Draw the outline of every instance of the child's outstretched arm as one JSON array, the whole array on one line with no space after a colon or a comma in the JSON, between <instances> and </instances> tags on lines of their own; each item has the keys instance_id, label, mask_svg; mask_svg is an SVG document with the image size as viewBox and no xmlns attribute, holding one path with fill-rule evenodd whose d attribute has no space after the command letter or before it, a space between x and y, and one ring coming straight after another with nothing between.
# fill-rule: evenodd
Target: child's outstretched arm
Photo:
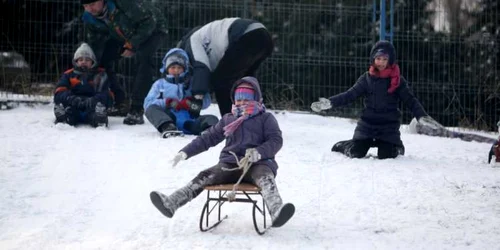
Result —
<instances>
[{"instance_id":1,"label":"child's outstretched arm","mask_svg":"<svg viewBox=\"0 0 500 250\"><path fill-rule=\"evenodd\" d=\"M397 90L399 94L399 96L402 102L409 108L413 115L419 121L421 117L428 116L422 105L414 95L406 80L401 75L400 84L400 85Z\"/></svg>"},{"instance_id":2,"label":"child's outstretched arm","mask_svg":"<svg viewBox=\"0 0 500 250\"><path fill-rule=\"evenodd\" d=\"M194 156L207 150L211 147L215 146L221 142L225 139L223 128L225 125L224 119L221 119L218 123L206 130L205 130L203 134L197 137L183 148L179 151L186 153L186 159Z\"/></svg>"},{"instance_id":3,"label":"child's outstretched arm","mask_svg":"<svg viewBox=\"0 0 500 250\"><path fill-rule=\"evenodd\" d=\"M333 107L337 107L346 105L352 102L359 97L363 95L367 92L367 85L366 74L362 74L364 75L360 76L354 86L342 93L336 95L329 98L325 98L321 97L318 102L311 103L311 108L314 112L318 112L329 109Z\"/></svg>"}]
</instances>

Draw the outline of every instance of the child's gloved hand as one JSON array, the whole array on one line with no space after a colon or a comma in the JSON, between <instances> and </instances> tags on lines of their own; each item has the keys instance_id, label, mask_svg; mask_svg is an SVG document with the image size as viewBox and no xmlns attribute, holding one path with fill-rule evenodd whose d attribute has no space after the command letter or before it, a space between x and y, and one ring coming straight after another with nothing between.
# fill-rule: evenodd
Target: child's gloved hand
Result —
<instances>
[{"instance_id":1,"label":"child's gloved hand","mask_svg":"<svg viewBox=\"0 0 500 250\"><path fill-rule=\"evenodd\" d=\"M180 150L174 158L173 157L172 164L173 162L172 167L174 167L182 160L186 160L187 158L187 154L185 152L181 151Z\"/></svg>"},{"instance_id":2,"label":"child's gloved hand","mask_svg":"<svg viewBox=\"0 0 500 250\"><path fill-rule=\"evenodd\" d=\"M68 104L73 107L78 108L78 107L83 100L81 97L73 95L69 95L66 99Z\"/></svg>"},{"instance_id":3,"label":"child's gloved hand","mask_svg":"<svg viewBox=\"0 0 500 250\"><path fill-rule=\"evenodd\" d=\"M165 102L167 109L169 108L173 108L177 110L177 105L178 107L179 101L176 99L168 98L164 100L166 101Z\"/></svg>"},{"instance_id":4,"label":"child's gloved hand","mask_svg":"<svg viewBox=\"0 0 500 250\"><path fill-rule=\"evenodd\" d=\"M199 99L192 99L190 103L189 104L189 110L188 110L192 117L196 118L200 116L201 108L202 110L203 100Z\"/></svg>"},{"instance_id":5,"label":"child's gloved hand","mask_svg":"<svg viewBox=\"0 0 500 250\"><path fill-rule=\"evenodd\" d=\"M311 109L315 112L320 112L323 110L327 110L332 108L330 100L326 98L322 97L320 97L318 102L313 102L311 105Z\"/></svg>"},{"instance_id":6,"label":"child's gloved hand","mask_svg":"<svg viewBox=\"0 0 500 250\"><path fill-rule=\"evenodd\" d=\"M96 98L94 97L89 97L85 99L84 98L83 101L81 101L79 106L77 107L81 110L89 111L94 110L97 103L98 102Z\"/></svg>"},{"instance_id":7,"label":"child's gloved hand","mask_svg":"<svg viewBox=\"0 0 500 250\"><path fill-rule=\"evenodd\" d=\"M260 154L257 150L258 149L252 148L248 148L245 153L245 157L248 157L249 162L250 162L254 163L259 161L261 159L261 155Z\"/></svg>"},{"instance_id":8,"label":"child's gloved hand","mask_svg":"<svg viewBox=\"0 0 500 250\"><path fill-rule=\"evenodd\" d=\"M176 111L178 111L182 109L186 110L190 111L189 110L191 103L192 98L188 97L185 98L179 101L177 107L176 106Z\"/></svg>"}]
</instances>

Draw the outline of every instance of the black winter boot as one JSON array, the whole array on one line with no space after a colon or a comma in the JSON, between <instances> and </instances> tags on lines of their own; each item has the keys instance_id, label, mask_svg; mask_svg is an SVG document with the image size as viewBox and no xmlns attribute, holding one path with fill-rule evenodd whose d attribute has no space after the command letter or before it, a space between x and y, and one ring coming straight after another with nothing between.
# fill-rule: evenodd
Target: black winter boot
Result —
<instances>
[{"instance_id":1,"label":"black winter boot","mask_svg":"<svg viewBox=\"0 0 500 250\"><path fill-rule=\"evenodd\" d=\"M161 131L161 134L162 138L168 138L174 136L179 136L183 134L182 131L179 131L176 126L173 122L167 122L165 123L164 123L160 126L159 131Z\"/></svg>"},{"instance_id":2,"label":"black winter boot","mask_svg":"<svg viewBox=\"0 0 500 250\"><path fill-rule=\"evenodd\" d=\"M80 113L75 107L69 106L65 108L66 116L66 123L72 126L73 126L77 125L80 121Z\"/></svg>"},{"instance_id":3,"label":"black winter boot","mask_svg":"<svg viewBox=\"0 0 500 250\"><path fill-rule=\"evenodd\" d=\"M127 103L123 102L119 104L116 104L108 109L108 116L125 117L128 113L129 108L128 107Z\"/></svg>"},{"instance_id":4,"label":"black winter boot","mask_svg":"<svg viewBox=\"0 0 500 250\"><path fill-rule=\"evenodd\" d=\"M54 107L54 112L56 119L55 123L67 123L67 116L65 106L64 108L63 104L56 104Z\"/></svg>"},{"instance_id":5,"label":"black winter boot","mask_svg":"<svg viewBox=\"0 0 500 250\"><path fill-rule=\"evenodd\" d=\"M350 150L354 144L353 141L354 140L347 140L343 141L340 141L333 145L332 149L330 150L333 152L337 152L344 153Z\"/></svg>"},{"instance_id":6,"label":"black winter boot","mask_svg":"<svg viewBox=\"0 0 500 250\"><path fill-rule=\"evenodd\" d=\"M132 108L125 118L124 117L123 123L129 125L144 124L144 120L143 117L144 111L141 109L143 108Z\"/></svg>"},{"instance_id":7,"label":"black winter boot","mask_svg":"<svg viewBox=\"0 0 500 250\"><path fill-rule=\"evenodd\" d=\"M96 104L94 116L93 126L97 127L100 126L108 126L108 119L106 107L101 103L99 102Z\"/></svg>"}]
</instances>

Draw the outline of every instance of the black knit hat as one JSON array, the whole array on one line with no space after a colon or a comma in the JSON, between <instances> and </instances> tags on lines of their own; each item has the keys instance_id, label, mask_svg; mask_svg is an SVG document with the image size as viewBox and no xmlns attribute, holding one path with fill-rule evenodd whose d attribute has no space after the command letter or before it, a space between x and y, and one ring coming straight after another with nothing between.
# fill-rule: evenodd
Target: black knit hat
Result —
<instances>
[{"instance_id":1,"label":"black knit hat","mask_svg":"<svg viewBox=\"0 0 500 250\"><path fill-rule=\"evenodd\" d=\"M89 4L97 1L99 0L80 0L80 1L82 5L85 4Z\"/></svg>"},{"instance_id":2,"label":"black knit hat","mask_svg":"<svg viewBox=\"0 0 500 250\"><path fill-rule=\"evenodd\" d=\"M388 41L384 40L379 40L372 48L370 54L370 64L373 64L374 62L375 57L379 56L383 54L387 55L389 60L387 64L392 65L396 60L396 52L394 47L392 43Z\"/></svg>"}]
</instances>

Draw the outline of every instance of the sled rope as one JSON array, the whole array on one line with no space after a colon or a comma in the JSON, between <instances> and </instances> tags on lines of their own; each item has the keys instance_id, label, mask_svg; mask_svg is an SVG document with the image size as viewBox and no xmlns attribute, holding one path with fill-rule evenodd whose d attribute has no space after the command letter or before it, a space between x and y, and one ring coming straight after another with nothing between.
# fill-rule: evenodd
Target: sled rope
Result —
<instances>
[{"instance_id":1,"label":"sled rope","mask_svg":"<svg viewBox=\"0 0 500 250\"><path fill-rule=\"evenodd\" d=\"M249 168L250 168L252 164L249 160L250 156L246 155L240 160L239 161L237 156L234 152L230 151L228 152L233 155L235 157L238 168L224 168L223 166L222 170L229 171L233 171L242 169L243 171L238 181L233 186L233 187L232 191L228 194L227 193L227 197L230 202L235 200L236 196L236 190L238 186L247 172Z\"/></svg>"}]
</instances>

